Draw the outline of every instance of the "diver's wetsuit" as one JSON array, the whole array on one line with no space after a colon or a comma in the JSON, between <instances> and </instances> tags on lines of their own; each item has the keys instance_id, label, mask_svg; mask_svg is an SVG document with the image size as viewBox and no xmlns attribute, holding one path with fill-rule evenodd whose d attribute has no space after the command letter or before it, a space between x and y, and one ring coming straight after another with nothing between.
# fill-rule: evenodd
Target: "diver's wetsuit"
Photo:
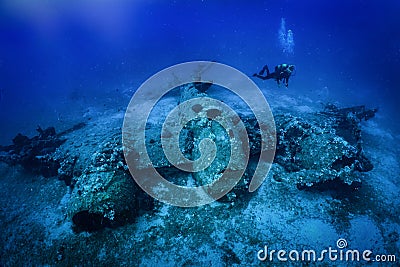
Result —
<instances>
[{"instance_id":1,"label":"diver's wetsuit","mask_svg":"<svg viewBox=\"0 0 400 267\"><path fill-rule=\"evenodd\" d=\"M253 74L254 77L257 77L263 80L271 79L275 79L279 86L281 81L284 81L285 86L288 87L288 82L291 75L294 70L294 65L282 64L279 65L275 67L275 71L271 74L270 72L267 65L265 65L261 71L257 74L258 73ZM266 76L263 76L265 72L266 72Z\"/></svg>"}]
</instances>

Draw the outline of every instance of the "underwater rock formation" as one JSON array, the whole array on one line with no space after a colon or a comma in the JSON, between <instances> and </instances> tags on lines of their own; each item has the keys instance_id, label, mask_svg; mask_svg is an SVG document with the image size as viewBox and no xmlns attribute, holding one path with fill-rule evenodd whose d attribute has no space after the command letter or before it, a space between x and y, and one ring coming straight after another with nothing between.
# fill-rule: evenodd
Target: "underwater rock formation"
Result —
<instances>
[{"instance_id":1,"label":"underwater rock formation","mask_svg":"<svg viewBox=\"0 0 400 267\"><path fill-rule=\"evenodd\" d=\"M356 188L361 184L360 172L370 171L373 167L362 151L361 129L359 124L362 119L366 120L372 118L377 110L367 110L364 106L340 109L330 105L323 112L307 115L307 117L301 118L285 114L275 116L278 136L274 168L281 170L274 173L274 179L287 182L296 186L300 189L329 183L331 187L337 188L335 183ZM218 179L228 164L230 155L230 142L225 129L218 123L207 118L191 121L184 129L182 147L189 159L195 159L201 156L198 148L201 140L207 137L215 142L217 151L217 156L208 169L192 173L196 185L208 184ZM254 116L241 116L249 136L250 156L246 171L239 183L227 197L221 200L232 199L230 195L243 194L248 188L248 184L256 167L260 150L260 129ZM186 85L181 88L180 103L193 98L207 96L206 92L198 90L195 85Z\"/></svg>"},{"instance_id":2,"label":"underwater rock formation","mask_svg":"<svg viewBox=\"0 0 400 267\"><path fill-rule=\"evenodd\" d=\"M20 164L26 169L46 177L55 176L64 181L71 189L67 206L67 216L72 220L77 231L93 231L107 227L115 227L133 221L139 213L151 210L155 201L141 189L131 177L123 155L121 135L121 122L118 118L114 120L108 118L103 121L91 122L90 127L85 124L79 124L59 134L51 127L44 130L39 127L37 136L31 138L18 134L10 146L0 147L0 160L12 165ZM372 170L373 166L363 153L360 122L372 118L377 111L376 109L369 110L362 106L340 109L330 104L321 112L297 117L287 114L275 115L277 143L272 179L278 182L285 182L300 189L324 187L329 189L342 190L343 186L359 187L362 182L359 173ZM197 186L211 183L220 177L227 167L231 154L230 135L219 122L213 121L212 116L191 120L183 127L179 139L179 146L184 156L193 161L201 156L199 148L201 140L208 138L215 142L217 154L214 160L209 167L197 172L190 173L184 172L173 166L166 158L161 141L160 124L157 120L146 124L146 147L148 155L157 171L173 183L186 186L191 185ZM231 202L248 192L248 187L258 163L261 147L261 138L259 126L254 115L239 115L247 132L249 152L247 167L239 183L225 196L219 200ZM180 88L180 103L198 97L206 97L211 83L205 84L186 84ZM239 149L236 153L245 153Z\"/></svg>"},{"instance_id":3,"label":"underwater rock formation","mask_svg":"<svg viewBox=\"0 0 400 267\"><path fill-rule=\"evenodd\" d=\"M335 134L331 124L327 123L322 116L315 115L312 120L299 118L291 116L277 115L275 118L278 130L278 142L275 161L283 168L281 173L284 177L280 179L285 179L299 186L311 186L331 180L338 179L346 184L350 185L354 182L360 182L359 177L354 173L356 164L359 160L357 153L357 149L351 145L341 137Z\"/></svg>"},{"instance_id":4,"label":"underwater rock formation","mask_svg":"<svg viewBox=\"0 0 400 267\"><path fill-rule=\"evenodd\" d=\"M332 187L338 188L335 183L356 188L360 186L361 180L359 173L372 170L373 166L364 154L362 148L360 121L372 118L377 111L376 109L369 110L362 106L340 109L332 105L328 105L323 112L306 115L302 118L284 114L274 116L277 129L277 144L274 168L281 170L275 172L274 179L287 182L296 186L300 189L323 184L328 184ZM210 119L205 118L190 123L188 127L191 134L187 134L184 144L187 155L192 159L200 156L198 148L200 141L204 138L210 138L216 143L218 154L211 167L199 172L193 173L194 179L198 185L208 184L217 179L226 168L230 155L230 144L226 132L222 126ZM246 128L249 139L250 151L250 157L246 171L241 180L231 193L235 195L244 193L247 189L258 160L260 149L260 129L254 116L242 116L241 118ZM196 90L196 86L185 85L181 90L181 103L191 98L207 96L203 91Z\"/></svg>"},{"instance_id":5,"label":"underwater rock formation","mask_svg":"<svg viewBox=\"0 0 400 267\"><path fill-rule=\"evenodd\" d=\"M186 147L185 151L189 153L189 157L193 160L202 157L199 149L199 144L202 139L209 138L216 143L216 157L209 167L201 171L193 173L193 177L197 184L198 185L204 185L209 184L216 180L227 167L230 156L230 145L229 138L224 128L217 122L207 118L202 118L189 122L188 126L186 127L188 136L184 137L185 144L191 144L190 147ZM180 101L181 103L193 98L208 96L203 92L205 91L198 88L201 88L198 82L197 84L190 84L182 86L180 93Z\"/></svg>"},{"instance_id":6,"label":"underwater rock formation","mask_svg":"<svg viewBox=\"0 0 400 267\"><path fill-rule=\"evenodd\" d=\"M76 152L63 158L63 154L59 154L55 157L62 159L60 164L59 175L71 176L73 189L70 196L67 211L67 215L71 218L74 223L76 231L93 231L101 229L105 227L116 227L132 221L142 212L153 209L153 199L143 192L131 177L129 173L123 156L120 129L115 128L102 135L102 141L89 144Z\"/></svg>"},{"instance_id":7,"label":"underwater rock formation","mask_svg":"<svg viewBox=\"0 0 400 267\"><path fill-rule=\"evenodd\" d=\"M293 34L292 30L290 30L290 29L286 31L286 22L285 18L281 18L281 22L280 27L278 33L278 37L281 48L283 53L287 55L290 55L294 53L294 46L295 46Z\"/></svg>"},{"instance_id":8,"label":"underwater rock formation","mask_svg":"<svg viewBox=\"0 0 400 267\"><path fill-rule=\"evenodd\" d=\"M105 227L115 227L133 221L136 216L141 212L152 208L152 200L146 197L142 198L143 193L126 171L116 170L118 171L86 172L78 180L71 195L70 201L68 205L68 213L75 225L77 231L92 231L101 229Z\"/></svg>"},{"instance_id":9,"label":"underwater rock formation","mask_svg":"<svg viewBox=\"0 0 400 267\"><path fill-rule=\"evenodd\" d=\"M59 162L53 159L50 155L52 153L61 145L65 142L65 139L60 138L60 135L57 135L54 127L50 127L43 130L40 126L36 129L39 134L31 138L28 137L19 133L13 140L13 144L8 146L0 146L0 160L11 165L15 165L20 164L26 169L36 174L40 174L46 177L56 176L58 172L58 168L60 167Z\"/></svg>"},{"instance_id":10,"label":"underwater rock formation","mask_svg":"<svg viewBox=\"0 0 400 267\"><path fill-rule=\"evenodd\" d=\"M278 136L274 168L282 170L275 173L274 179L281 181L284 180L296 186L300 189L329 183L331 187L336 187L335 183L356 188L360 186L361 180L359 173L372 170L373 166L364 154L362 148L360 121L372 118L378 109L367 109L363 106L340 109L330 103L323 112L307 115L304 119L285 114L275 116L275 120ZM230 144L223 126L206 118L190 123L191 135L187 135L185 144L192 144L187 150L193 159L200 156L197 148L202 138L211 138L216 144L219 157L215 159L210 168L193 174L194 180L200 185L210 183L219 177L226 167L230 154ZM243 178L232 192L241 194L246 191L249 181L257 163L260 147L260 138L259 127L256 120L253 116L242 116L249 138L249 143L251 149L249 163ZM193 98L207 95L202 91L196 90L196 86L185 86L181 92L181 102Z\"/></svg>"},{"instance_id":11,"label":"underwater rock formation","mask_svg":"<svg viewBox=\"0 0 400 267\"><path fill-rule=\"evenodd\" d=\"M0 148L1 153L0 160L12 165L20 164L28 171L48 177L56 176L72 189L67 207L67 215L73 220L76 231L92 231L107 227L114 227L133 220L141 212L152 209L153 200L139 188L130 175L123 157L120 128L110 127L105 132L102 125L98 125L94 132L102 133L101 137L91 133L90 129L84 128L85 124L79 124L57 135L53 126L43 130L40 127L36 130L40 133L32 139L19 134L15 137L12 145ZM61 138L61 136L67 136L69 133L71 138Z\"/></svg>"},{"instance_id":12,"label":"underwater rock formation","mask_svg":"<svg viewBox=\"0 0 400 267\"><path fill-rule=\"evenodd\" d=\"M260 130L254 117L250 117L240 114L236 117L226 116L220 116L221 111L203 107L199 104L192 108L197 108L196 113L204 112L201 118L192 120L184 127L181 142L181 146L185 155L191 160L195 160L199 159L203 156L199 148L202 140L206 139L214 141L216 152L215 158L204 170L196 171L191 174L196 186L211 184L222 176L227 170L229 163L233 171L238 171L245 170L243 176L233 190L219 200L224 201L231 201L238 194L242 194L247 190L256 166L261 149L261 139ZM207 97L206 91L204 87L208 88L213 84L207 83L201 85L200 83L186 84L180 88L180 103L199 97ZM247 129L248 142L243 142L240 137L243 133L236 127L232 127L231 121L239 121L240 119L243 123L243 129ZM242 155L250 160L236 162L232 160L232 153ZM223 125L230 125L229 131L223 127ZM206 151L202 151L204 154L209 153ZM245 152L248 146L249 151Z\"/></svg>"},{"instance_id":13,"label":"underwater rock formation","mask_svg":"<svg viewBox=\"0 0 400 267\"><path fill-rule=\"evenodd\" d=\"M298 188L303 188L334 181L355 187L359 186L361 182L359 172L364 172L372 170L373 166L364 154L362 148L361 131L359 123L362 119L367 120L373 117L377 110L375 109L368 110L363 106L340 109L330 104L324 112L310 115L306 118L297 118L292 116L278 115L274 117L278 128L278 139L277 152L275 162L281 166L282 170L280 179L285 179L297 184Z\"/></svg>"}]
</instances>

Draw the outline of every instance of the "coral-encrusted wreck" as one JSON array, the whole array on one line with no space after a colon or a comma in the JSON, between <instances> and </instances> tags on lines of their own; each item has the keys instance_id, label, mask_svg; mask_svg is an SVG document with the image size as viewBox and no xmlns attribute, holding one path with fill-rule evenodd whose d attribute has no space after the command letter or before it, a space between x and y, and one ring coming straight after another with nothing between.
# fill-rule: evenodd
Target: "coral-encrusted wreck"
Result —
<instances>
[{"instance_id":1,"label":"coral-encrusted wreck","mask_svg":"<svg viewBox=\"0 0 400 267\"><path fill-rule=\"evenodd\" d=\"M81 124L61 134L56 134L54 128L38 129L39 135L31 138L18 134L13 141L13 145L0 147L0 160L12 164L20 164L28 170L41 174L46 177L57 176L72 188L68 206L68 214L78 230L92 231L106 227L113 227L132 221L139 213L153 209L153 200L139 188L131 177L123 156L121 138L122 117L114 117L114 119L93 121L87 124ZM287 114L275 114L277 144L272 179L288 183L301 189L327 184L334 187L338 184L355 188L361 185L360 172L370 171L373 167L371 163L363 153L361 136L360 121L372 118L377 110L367 110L364 106L340 109L333 105L327 105L324 111L297 117ZM200 139L206 136L214 140L218 149L218 156L210 167L204 171L192 174L179 171L170 164L163 153L160 138L160 126L162 122L156 124L147 123L146 142L147 151L156 169L174 183L187 185L187 177L191 175L195 185L205 184L217 178L229 160L230 150L229 138L224 138L227 134L220 124L206 123L204 120L190 123L181 134L181 149L188 158L196 158L199 152L197 146ZM260 151L260 134L258 124L254 116L241 115L249 137L250 159L244 176L236 187L221 201L235 201L236 197L245 194L257 163ZM207 95L207 90L212 84L203 85L195 83L185 85L180 88L180 101Z\"/></svg>"}]
</instances>

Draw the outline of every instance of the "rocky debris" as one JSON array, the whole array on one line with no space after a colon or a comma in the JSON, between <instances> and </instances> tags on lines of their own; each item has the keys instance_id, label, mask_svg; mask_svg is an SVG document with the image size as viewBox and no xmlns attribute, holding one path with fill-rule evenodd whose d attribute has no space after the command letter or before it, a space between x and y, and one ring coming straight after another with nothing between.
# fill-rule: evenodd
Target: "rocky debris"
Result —
<instances>
[{"instance_id":1,"label":"rocky debris","mask_svg":"<svg viewBox=\"0 0 400 267\"><path fill-rule=\"evenodd\" d=\"M154 167L156 168L160 168L171 167L170 163L166 157L163 151L163 148L161 142L161 137L160 135L161 129L160 125L156 125L151 123L148 123L146 127L146 147L148 155L151 160Z\"/></svg>"},{"instance_id":2,"label":"rocky debris","mask_svg":"<svg viewBox=\"0 0 400 267\"><path fill-rule=\"evenodd\" d=\"M68 215L71 217L77 231L93 231L101 229L105 227L114 227L122 225L128 222L132 222L140 212L152 209L153 205L152 199L146 195L142 191L127 172L120 170L106 171L85 172L78 180L71 195L70 201L68 204Z\"/></svg>"},{"instance_id":3,"label":"rocky debris","mask_svg":"<svg viewBox=\"0 0 400 267\"><path fill-rule=\"evenodd\" d=\"M75 231L95 231L107 227L116 227L133 221L142 212L148 211L152 209L154 202L152 198L142 191L132 178L129 172L123 155L120 128L112 128L106 127L110 130L102 133L101 138L96 142L79 147L79 153L74 155L70 154L61 161L61 167L58 173L71 177L73 188L68 205L67 213L73 222Z\"/></svg>"},{"instance_id":4,"label":"rocky debris","mask_svg":"<svg viewBox=\"0 0 400 267\"><path fill-rule=\"evenodd\" d=\"M224 128L218 123L207 118L202 118L191 121L186 127L186 135L184 139L185 147L185 152L189 154L189 158L193 160L200 158L201 154L199 148L199 144L204 138L209 138L216 143L216 157L209 167L201 171L193 173L193 177L198 186L209 184L218 179L226 168L228 164L230 156L230 147L229 138ZM180 101L181 103L193 98L208 96L204 93L203 86L208 85L201 83L195 83L182 86L181 91L181 97Z\"/></svg>"},{"instance_id":5,"label":"rocky debris","mask_svg":"<svg viewBox=\"0 0 400 267\"><path fill-rule=\"evenodd\" d=\"M63 171L62 162L65 158L57 158L54 153L61 145L65 143L67 139L63 137L72 132L82 128L87 124L83 123L79 123L68 129L57 134L54 127L49 127L43 130L39 125L37 129L38 135L31 138L28 137L19 133L13 140L13 144L8 146L0 146L0 160L11 165L22 165L26 170L36 174L40 174L46 177L50 177L57 176L61 179L66 181L67 185L70 185L70 179L71 177L68 171ZM75 160L73 160L67 164L74 165Z\"/></svg>"},{"instance_id":6,"label":"rocky debris","mask_svg":"<svg viewBox=\"0 0 400 267\"><path fill-rule=\"evenodd\" d=\"M51 155L57 148L66 141L57 135L54 127L50 127L43 130L40 126L37 129L38 135L31 138L28 137L19 133L13 140L13 144L8 146L0 146L0 160L11 165L15 165L20 164L27 170L31 171L36 174L40 174L46 177L56 176L60 166L59 162L53 159Z\"/></svg>"},{"instance_id":7,"label":"rocky debris","mask_svg":"<svg viewBox=\"0 0 400 267\"><path fill-rule=\"evenodd\" d=\"M278 131L278 138L275 162L282 167L282 176L286 176L286 180L296 184L300 188L304 188L314 186L318 186L324 183L333 181L358 188L361 182L359 172L369 171L373 168L372 164L363 153L362 146L360 123L360 118L369 119L377 110L366 110L365 108L355 107L357 108L337 109L332 115L325 112L315 114L311 114L306 118L300 118L288 115L280 115L274 116ZM355 110L360 112L354 115Z\"/></svg>"},{"instance_id":8,"label":"rocky debris","mask_svg":"<svg viewBox=\"0 0 400 267\"><path fill-rule=\"evenodd\" d=\"M199 105L198 110L194 111L198 114L204 113L201 119L196 119L189 122L184 128L181 134L182 138L180 144L186 157L191 160L196 160L203 156L200 152L199 146L201 141L207 138L213 141L216 147L216 153L215 158L209 166L203 170L191 174L196 186L201 186L211 184L222 176L226 170L231 158L231 152L235 151L236 154L245 155L244 146L240 140L240 133L233 127L228 133L220 123L220 122L230 126L230 121L235 121L235 118L220 116L219 122L206 117L211 114L210 110L205 110ZM255 120L242 115L240 116L249 135L249 144L250 151L249 155L256 155L260 154L261 142L260 130L256 126ZM191 99L201 97L207 97L206 91L213 84L209 83L195 83L185 85L180 88L180 104ZM219 200L224 201L230 201L247 188L251 178L250 174L254 172L253 165L249 163L242 178L232 191ZM245 166L243 161L231 165L232 170L242 170ZM218 112L216 112L215 116L218 116ZM234 139L234 143L230 142Z\"/></svg>"},{"instance_id":9,"label":"rocky debris","mask_svg":"<svg viewBox=\"0 0 400 267\"><path fill-rule=\"evenodd\" d=\"M367 120L373 118L378 110L377 108L371 109L366 109L365 105L357 106L346 108L338 108L336 105L329 103L325 105L324 110L321 114L326 114L331 116L338 117L342 119L346 118L350 116L354 117L358 119L358 121Z\"/></svg>"},{"instance_id":10,"label":"rocky debris","mask_svg":"<svg viewBox=\"0 0 400 267\"><path fill-rule=\"evenodd\" d=\"M73 189L68 207L68 213L75 225L77 230L94 231L106 227L115 227L134 220L139 213L151 209L153 205L153 199L143 192L131 177L124 159L121 140L120 133L116 132L112 132L112 134L96 147L90 161L86 162L86 167L80 176L75 178L76 182Z\"/></svg>"},{"instance_id":11,"label":"rocky debris","mask_svg":"<svg viewBox=\"0 0 400 267\"><path fill-rule=\"evenodd\" d=\"M360 122L364 120L366 121L374 117L378 110L377 108L371 109L366 109L365 105L339 109L335 106L331 104L327 104L325 110L320 113L326 115L332 122L332 126L335 130L336 134L341 137L348 142L357 149L357 155L359 159L355 167L357 171L365 172L369 171L373 169L373 165L365 156L363 152L362 143L362 139Z\"/></svg>"},{"instance_id":12,"label":"rocky debris","mask_svg":"<svg viewBox=\"0 0 400 267\"><path fill-rule=\"evenodd\" d=\"M326 106L323 112L305 115L301 118L286 114L276 115L275 120L277 131L277 144L274 168L281 169L274 178L280 181L284 180L302 189L312 186L322 188L327 185L332 188L339 188L345 186L357 189L361 183L359 172L366 172L372 170L373 165L363 153L360 122L374 117L378 109L367 109L363 106L359 106L340 109L331 104ZM226 138L226 132L219 123L212 122L209 118L192 122L189 126L192 135L186 133L186 152L193 158L199 157L198 146L201 139L210 138L216 142L218 155L222 155L222 159L217 157L210 168L194 174L195 181L199 184L209 183L218 178L220 174L226 167L230 154L229 138ZM255 169L260 151L260 131L256 119L251 116L241 116L246 128L249 137L250 153L249 163L243 178L232 192L239 194L247 189L249 181ZM181 91L181 102L194 97L206 96L205 92L197 89L196 85L183 87Z\"/></svg>"},{"instance_id":13,"label":"rocky debris","mask_svg":"<svg viewBox=\"0 0 400 267\"><path fill-rule=\"evenodd\" d=\"M100 139L96 141L96 135L91 134L90 128L83 129L84 124L79 124L57 135L53 126L46 129L37 128L38 135L32 138L19 134L13 139L13 145L0 148L1 153L0 160L12 165L20 164L27 170L47 177L56 176L70 186L72 190L67 209L67 214L73 222L77 231L92 231L108 227L115 227L133 220L141 212L152 209L153 200L140 189L129 174L123 155L120 128L105 127L108 131L104 131L103 125L98 125L96 131L103 133ZM72 140L60 137L72 133Z\"/></svg>"},{"instance_id":14,"label":"rocky debris","mask_svg":"<svg viewBox=\"0 0 400 267\"><path fill-rule=\"evenodd\" d=\"M74 223L76 231L93 231L107 227L115 227L133 221L139 213L151 210L154 204L153 199L140 189L131 176L123 155L121 135L121 121L109 119L91 122L89 127L79 124L59 134L52 127L45 129L37 128L38 135L32 138L18 134L13 140L12 146L0 147L0 160L12 164L20 164L29 170L47 177L56 176L72 188L67 213ZM272 169L273 179L277 182L284 182L300 189L323 188L342 190L344 185L357 189L361 183L359 172L369 171L374 167L363 153L360 122L372 118L377 110L368 110L363 106L341 109L329 104L323 112L296 117L288 114L275 115L277 139L276 155ZM182 152L189 159L194 160L200 157L199 144L202 139L209 138L215 142L217 151L215 159L208 168L198 172L190 173L183 172L171 165L164 154L161 142L161 128L159 123L151 122L146 125L146 146L147 152L155 168L167 179L176 184L197 186L212 183L224 172L231 156L230 134L219 123L208 118L191 120L182 130L179 141ZM254 116L239 114L249 137L249 160L243 176L234 189L220 200L231 202L239 196L245 196L259 158L261 146L260 128ZM206 91L211 85L190 84L180 87L180 102L202 96L207 96Z\"/></svg>"},{"instance_id":15,"label":"rocky debris","mask_svg":"<svg viewBox=\"0 0 400 267\"><path fill-rule=\"evenodd\" d=\"M335 130L335 133L343 138L353 146L357 148L357 153L360 160L356 166L357 170L362 172L365 171L369 171L373 169L372 163L367 159L363 153L362 144L362 138L361 131L360 122L364 120L366 121L374 117L378 109L366 109L365 105L340 109L332 104L327 104L324 111L320 113L327 116L332 122L332 126Z\"/></svg>"},{"instance_id":16,"label":"rocky debris","mask_svg":"<svg viewBox=\"0 0 400 267\"><path fill-rule=\"evenodd\" d=\"M361 133L360 122L363 120L368 120L374 117L378 109L366 109L365 106L357 106L348 108L344 108L340 109L332 104L327 104L324 109L325 110L319 113L320 114L325 115L330 122L335 131L336 134L342 137L352 145L354 146L358 146L361 151Z\"/></svg>"},{"instance_id":17,"label":"rocky debris","mask_svg":"<svg viewBox=\"0 0 400 267\"><path fill-rule=\"evenodd\" d=\"M300 189L312 187L324 188L324 184L336 189L345 186L352 188L358 188L361 183L359 172L366 172L372 170L373 166L364 154L362 148L362 144L360 122L374 117L377 109L367 109L363 106L340 109L333 105L327 105L323 112L305 115L301 118L286 114L275 115L275 120L277 131L277 141L276 154L273 167L280 170L273 178L280 181L284 180ZM198 148L199 142L206 137L212 139L217 145L218 156L209 168L193 174L194 179L198 185L210 183L218 178L225 169L228 163L230 155L230 144L226 132L220 124L205 118L190 123L186 128L184 150L190 159L194 159L200 156ZM250 155L249 162L243 178L233 190L232 195L242 194L246 190L256 167L260 151L260 129L254 116L241 116L249 136ZM206 96L203 90L198 90L196 86L187 85L182 87L180 103L192 98Z\"/></svg>"}]
</instances>

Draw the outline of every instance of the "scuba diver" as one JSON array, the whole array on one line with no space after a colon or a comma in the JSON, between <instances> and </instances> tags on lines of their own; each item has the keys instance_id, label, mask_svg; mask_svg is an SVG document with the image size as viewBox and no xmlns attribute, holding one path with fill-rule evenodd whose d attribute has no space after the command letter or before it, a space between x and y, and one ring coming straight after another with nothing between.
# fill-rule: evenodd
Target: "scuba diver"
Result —
<instances>
[{"instance_id":1,"label":"scuba diver","mask_svg":"<svg viewBox=\"0 0 400 267\"><path fill-rule=\"evenodd\" d=\"M261 71L257 74L257 73L253 74L253 77L257 77L263 80L271 79L275 79L278 85L280 85L280 82L284 81L286 87L288 87L288 82L290 77L294 71L295 70L295 66L293 65L285 64L281 64L275 67L275 71L271 73L270 72L267 65L265 65ZM265 72L266 70L266 76L263 76Z\"/></svg>"}]
</instances>

